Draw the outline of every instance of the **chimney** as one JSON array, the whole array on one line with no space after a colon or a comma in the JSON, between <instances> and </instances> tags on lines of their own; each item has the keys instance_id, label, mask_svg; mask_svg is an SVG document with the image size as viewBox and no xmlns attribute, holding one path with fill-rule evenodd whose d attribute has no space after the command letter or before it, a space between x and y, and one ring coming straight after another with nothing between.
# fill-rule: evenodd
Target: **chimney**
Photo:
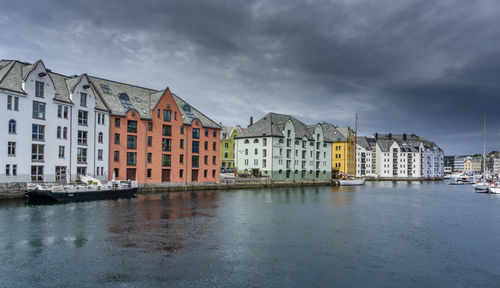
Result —
<instances>
[{"instance_id":1,"label":"chimney","mask_svg":"<svg viewBox=\"0 0 500 288\"><path fill-rule=\"evenodd\" d=\"M403 140L406 141L407 139L407 134L405 133L403 133Z\"/></svg>"},{"instance_id":2,"label":"chimney","mask_svg":"<svg viewBox=\"0 0 500 288\"><path fill-rule=\"evenodd\" d=\"M252 126L253 124L253 116L250 117L250 122L248 127Z\"/></svg>"},{"instance_id":3,"label":"chimney","mask_svg":"<svg viewBox=\"0 0 500 288\"><path fill-rule=\"evenodd\" d=\"M388 135L388 139L391 140L392 138L392 133L389 133Z\"/></svg>"}]
</instances>

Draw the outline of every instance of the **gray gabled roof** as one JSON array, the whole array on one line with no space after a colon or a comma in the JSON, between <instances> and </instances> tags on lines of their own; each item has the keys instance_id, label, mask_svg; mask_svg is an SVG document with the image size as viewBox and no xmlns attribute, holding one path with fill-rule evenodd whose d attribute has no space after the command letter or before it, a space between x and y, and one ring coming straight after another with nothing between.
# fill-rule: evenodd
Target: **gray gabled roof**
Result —
<instances>
[{"instance_id":1,"label":"gray gabled roof","mask_svg":"<svg viewBox=\"0 0 500 288\"><path fill-rule=\"evenodd\" d=\"M369 142L368 141L367 137L363 136L359 136L358 135L356 144L360 146L364 149L367 150L371 150L371 147Z\"/></svg>"},{"instance_id":2,"label":"gray gabled roof","mask_svg":"<svg viewBox=\"0 0 500 288\"><path fill-rule=\"evenodd\" d=\"M347 138L332 124L323 122L321 125L323 129L325 139L328 139L328 141L333 142L346 142Z\"/></svg>"},{"instance_id":3,"label":"gray gabled roof","mask_svg":"<svg viewBox=\"0 0 500 288\"><path fill-rule=\"evenodd\" d=\"M172 93L175 101L182 115L183 119L183 123L190 125L192 124L192 120L196 118L201 121L201 126L209 128L221 129L221 126L211 119L195 108L178 96L176 94Z\"/></svg>"},{"instance_id":4,"label":"gray gabled roof","mask_svg":"<svg viewBox=\"0 0 500 288\"><path fill-rule=\"evenodd\" d=\"M302 139L305 137L310 140L314 139L307 125L292 116L283 114L273 113L272 112L267 114L252 125L240 133L236 138L249 138L256 137L271 136L284 137L283 132L285 124L288 120L292 121L295 128L295 139Z\"/></svg>"},{"instance_id":5,"label":"gray gabled roof","mask_svg":"<svg viewBox=\"0 0 500 288\"><path fill-rule=\"evenodd\" d=\"M378 139L377 144L382 152L389 152L390 150L391 145L393 144L394 140L379 140Z\"/></svg>"},{"instance_id":6,"label":"gray gabled roof","mask_svg":"<svg viewBox=\"0 0 500 288\"><path fill-rule=\"evenodd\" d=\"M24 94L26 94L22 87L22 70L23 64L17 61L12 61L0 70L2 75L0 78L0 89L3 89Z\"/></svg>"}]
</instances>

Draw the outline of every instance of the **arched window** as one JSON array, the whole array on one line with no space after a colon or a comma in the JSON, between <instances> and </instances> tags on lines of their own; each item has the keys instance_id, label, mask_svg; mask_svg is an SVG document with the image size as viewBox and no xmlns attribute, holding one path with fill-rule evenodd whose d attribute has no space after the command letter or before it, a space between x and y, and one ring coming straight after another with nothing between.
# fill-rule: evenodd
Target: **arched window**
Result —
<instances>
[{"instance_id":1,"label":"arched window","mask_svg":"<svg viewBox=\"0 0 500 288\"><path fill-rule=\"evenodd\" d=\"M258 139L254 139L254 143L259 143L259 140Z\"/></svg>"},{"instance_id":2,"label":"arched window","mask_svg":"<svg viewBox=\"0 0 500 288\"><path fill-rule=\"evenodd\" d=\"M58 126L57 129L57 138L60 139L61 137L61 126Z\"/></svg>"},{"instance_id":3,"label":"arched window","mask_svg":"<svg viewBox=\"0 0 500 288\"><path fill-rule=\"evenodd\" d=\"M279 140L280 145L281 144L285 143L284 142L284 141L281 137Z\"/></svg>"},{"instance_id":4,"label":"arched window","mask_svg":"<svg viewBox=\"0 0 500 288\"><path fill-rule=\"evenodd\" d=\"M64 127L63 130L63 139L67 139L67 127Z\"/></svg>"},{"instance_id":5,"label":"arched window","mask_svg":"<svg viewBox=\"0 0 500 288\"><path fill-rule=\"evenodd\" d=\"M12 120L9 120L9 127L8 129L9 133L16 133L16 121L14 119L10 119Z\"/></svg>"},{"instance_id":6,"label":"arched window","mask_svg":"<svg viewBox=\"0 0 500 288\"><path fill-rule=\"evenodd\" d=\"M247 138L244 142L244 144L249 144L249 140Z\"/></svg>"},{"instance_id":7,"label":"arched window","mask_svg":"<svg viewBox=\"0 0 500 288\"><path fill-rule=\"evenodd\" d=\"M99 143L103 143L103 133L101 132L99 132L98 137L98 141Z\"/></svg>"},{"instance_id":8,"label":"arched window","mask_svg":"<svg viewBox=\"0 0 500 288\"><path fill-rule=\"evenodd\" d=\"M121 93L120 95L119 93L119 98L122 105L125 109L127 112L130 109L134 109L134 108L131 103L129 97L126 93Z\"/></svg>"}]
</instances>

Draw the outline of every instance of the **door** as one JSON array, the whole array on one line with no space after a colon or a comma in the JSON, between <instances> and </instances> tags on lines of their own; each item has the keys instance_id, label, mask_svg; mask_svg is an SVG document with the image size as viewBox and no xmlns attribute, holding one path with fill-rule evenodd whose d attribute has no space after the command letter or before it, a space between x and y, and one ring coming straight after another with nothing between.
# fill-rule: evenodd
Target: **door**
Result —
<instances>
[{"instance_id":1,"label":"door","mask_svg":"<svg viewBox=\"0 0 500 288\"><path fill-rule=\"evenodd\" d=\"M170 182L171 180L171 170L169 169L162 169L162 182Z\"/></svg>"},{"instance_id":2,"label":"door","mask_svg":"<svg viewBox=\"0 0 500 288\"><path fill-rule=\"evenodd\" d=\"M198 180L198 170L192 170L192 182L197 182Z\"/></svg>"},{"instance_id":3,"label":"door","mask_svg":"<svg viewBox=\"0 0 500 288\"><path fill-rule=\"evenodd\" d=\"M136 169L134 168L127 168L126 173L126 177L127 175L126 179L129 180L135 181L136 179Z\"/></svg>"}]
</instances>

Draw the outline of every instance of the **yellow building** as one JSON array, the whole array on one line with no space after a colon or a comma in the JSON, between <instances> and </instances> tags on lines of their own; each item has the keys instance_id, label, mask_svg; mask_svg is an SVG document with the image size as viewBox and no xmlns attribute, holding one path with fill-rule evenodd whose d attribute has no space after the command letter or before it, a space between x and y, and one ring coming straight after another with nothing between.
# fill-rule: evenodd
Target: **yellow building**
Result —
<instances>
[{"instance_id":1,"label":"yellow building","mask_svg":"<svg viewBox=\"0 0 500 288\"><path fill-rule=\"evenodd\" d=\"M482 171L482 158L480 157L473 157L475 158L470 158L464 161L464 172L466 172L468 174L480 174Z\"/></svg>"},{"instance_id":2,"label":"yellow building","mask_svg":"<svg viewBox=\"0 0 500 288\"><path fill-rule=\"evenodd\" d=\"M335 127L334 125L327 123L323 123L323 129L325 132L325 137L328 137L332 142L332 178L339 178L343 175L356 175L356 150L355 137L356 139L355 131L349 127Z\"/></svg>"},{"instance_id":3,"label":"yellow building","mask_svg":"<svg viewBox=\"0 0 500 288\"><path fill-rule=\"evenodd\" d=\"M240 133L243 129L238 125L234 126L222 126L221 137L221 168L234 168L234 163L235 155L234 150L235 144L234 137Z\"/></svg>"}]
</instances>

